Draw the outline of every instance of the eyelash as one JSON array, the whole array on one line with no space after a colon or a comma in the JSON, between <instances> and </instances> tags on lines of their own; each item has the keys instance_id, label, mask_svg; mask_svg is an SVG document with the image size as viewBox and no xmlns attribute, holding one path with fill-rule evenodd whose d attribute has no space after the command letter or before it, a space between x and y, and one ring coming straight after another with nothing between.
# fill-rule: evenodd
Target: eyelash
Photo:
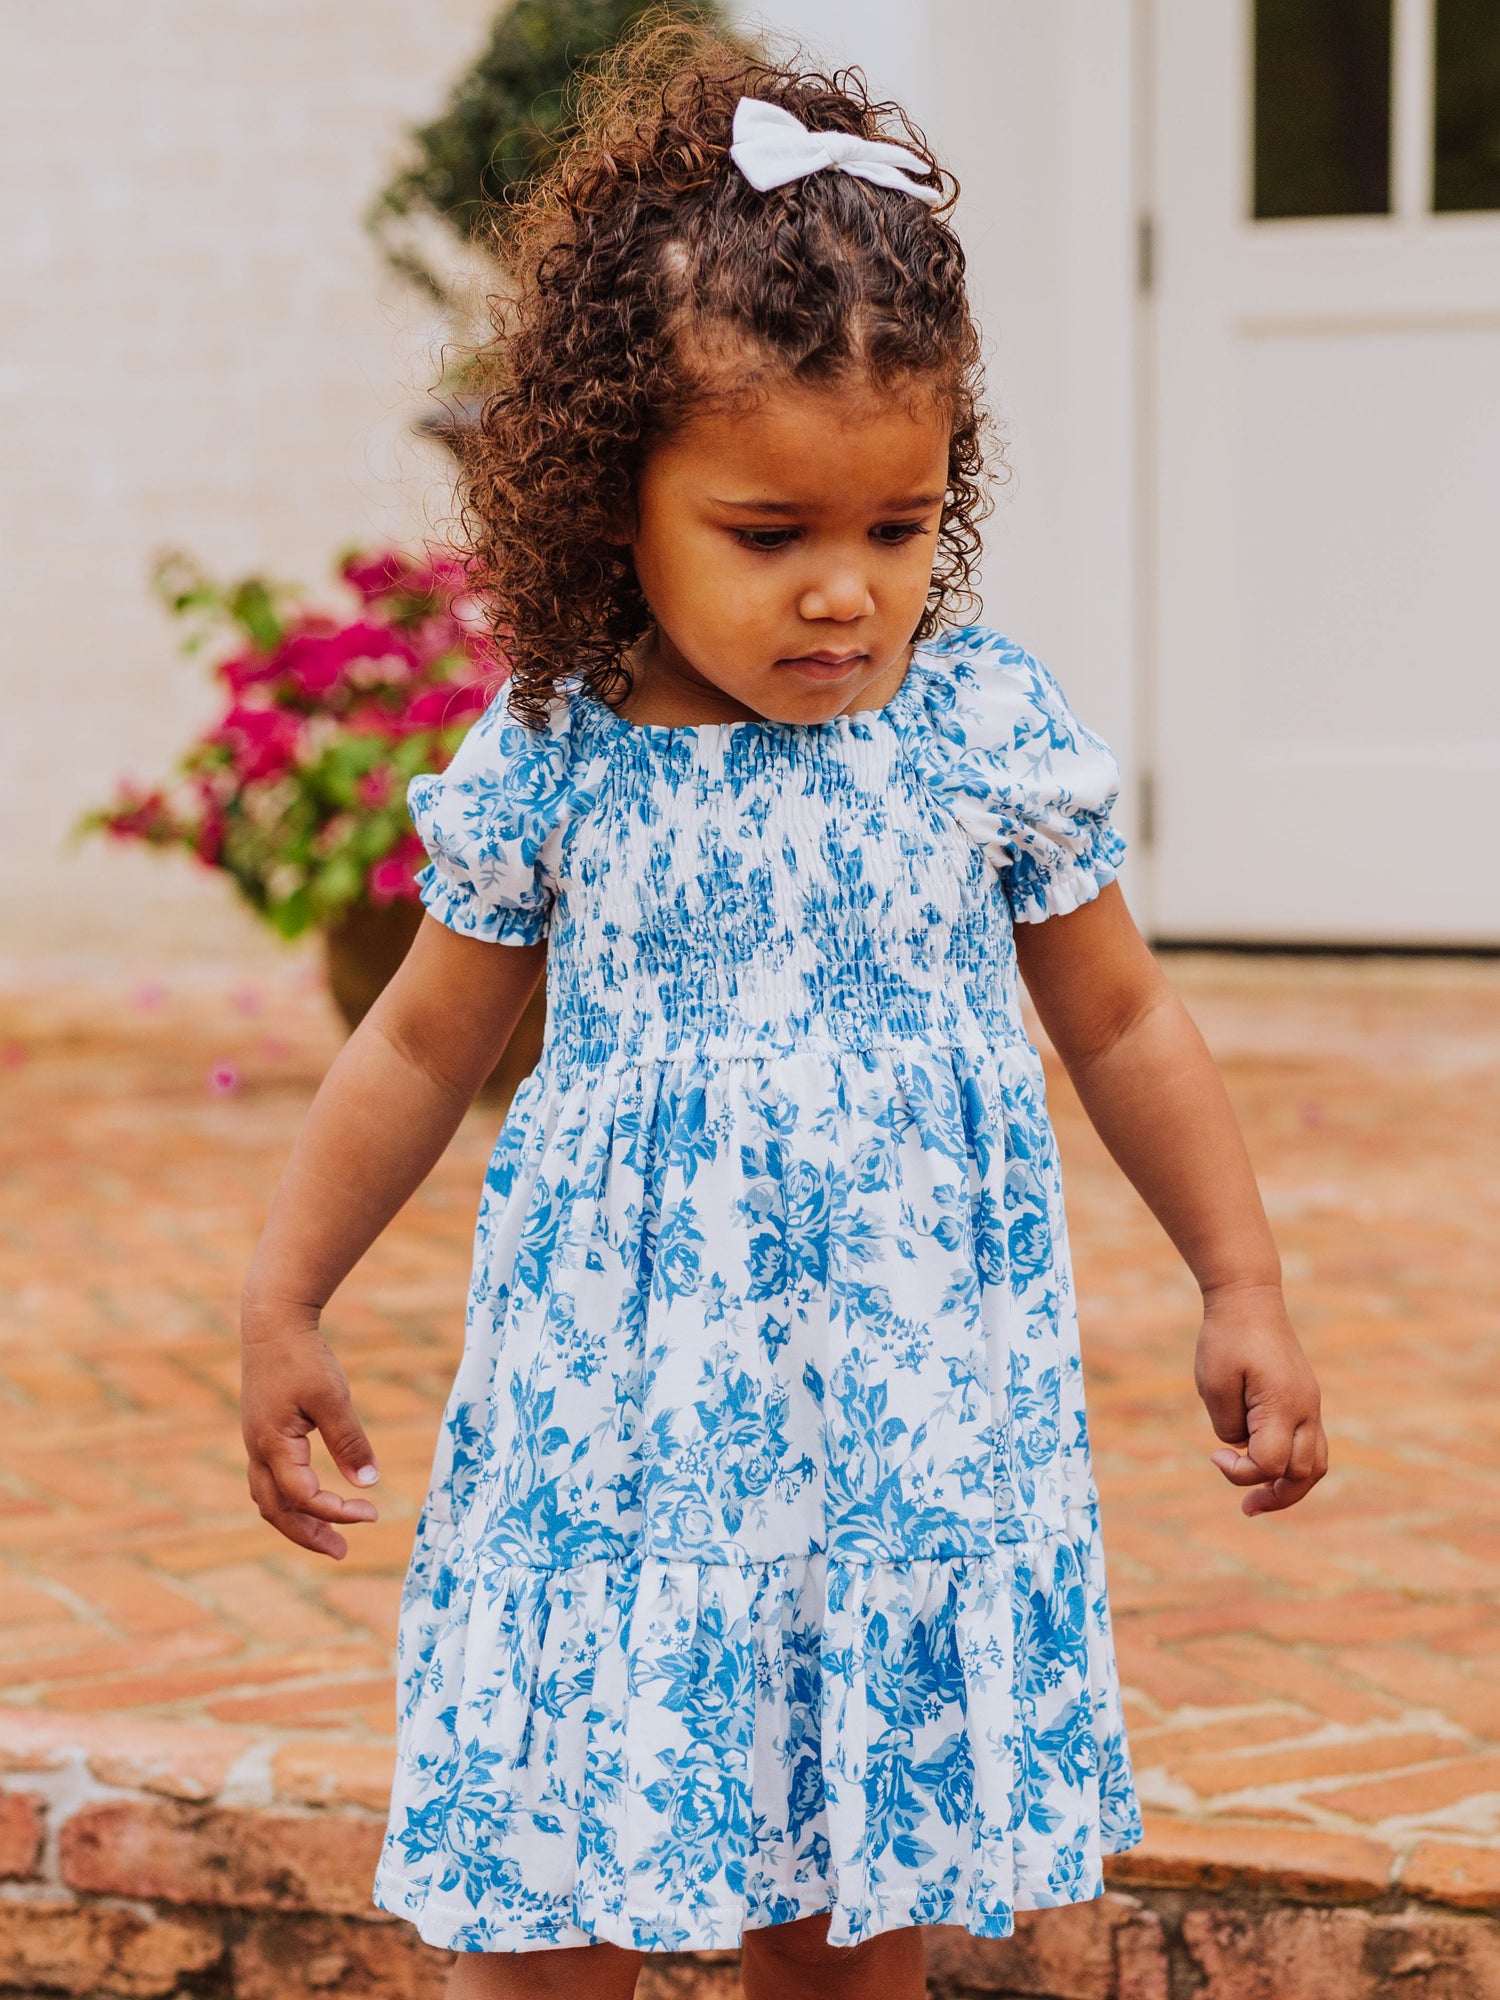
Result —
<instances>
[{"instance_id":1,"label":"eyelash","mask_svg":"<svg viewBox=\"0 0 1500 2000\"><path fill-rule=\"evenodd\" d=\"M792 544L799 532L795 528L769 530L730 530L737 542L751 552L770 555L780 552ZM879 546L897 548L926 532L924 524L916 522L886 524L872 532Z\"/></svg>"}]
</instances>

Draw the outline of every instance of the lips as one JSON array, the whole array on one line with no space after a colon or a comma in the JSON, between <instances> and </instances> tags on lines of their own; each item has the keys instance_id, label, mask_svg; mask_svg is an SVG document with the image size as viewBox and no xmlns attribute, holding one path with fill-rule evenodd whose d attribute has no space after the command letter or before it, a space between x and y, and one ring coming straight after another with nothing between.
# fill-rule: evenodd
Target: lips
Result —
<instances>
[{"instance_id":1,"label":"lips","mask_svg":"<svg viewBox=\"0 0 1500 2000\"><path fill-rule=\"evenodd\" d=\"M848 671L867 657L859 651L839 655L825 651L783 659L779 664L805 671L811 671L828 677Z\"/></svg>"}]
</instances>

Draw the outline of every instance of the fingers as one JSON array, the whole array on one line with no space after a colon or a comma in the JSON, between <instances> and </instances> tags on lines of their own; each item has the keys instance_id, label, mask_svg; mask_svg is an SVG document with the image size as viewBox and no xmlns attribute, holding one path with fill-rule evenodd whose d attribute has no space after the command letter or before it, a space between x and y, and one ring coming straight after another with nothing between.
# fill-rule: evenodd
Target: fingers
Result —
<instances>
[{"instance_id":1,"label":"fingers","mask_svg":"<svg viewBox=\"0 0 1500 2000\"><path fill-rule=\"evenodd\" d=\"M311 1461L309 1433L316 1428L345 1477L363 1486L379 1478L372 1449L356 1415L340 1370L334 1365L333 1375L275 1394L266 1422L246 1424L250 1490L264 1519L295 1544L340 1560L347 1552L347 1543L331 1524L350 1525L375 1522L379 1515L370 1500L360 1495L349 1496L324 1488Z\"/></svg>"},{"instance_id":2,"label":"fingers","mask_svg":"<svg viewBox=\"0 0 1500 2000\"><path fill-rule=\"evenodd\" d=\"M343 1476L356 1486L367 1487L378 1482L379 1474L373 1449L348 1401L337 1417L320 1419L319 1430L332 1458Z\"/></svg>"},{"instance_id":3,"label":"fingers","mask_svg":"<svg viewBox=\"0 0 1500 2000\"><path fill-rule=\"evenodd\" d=\"M323 1521L287 1505L265 1467L252 1464L249 1471L250 1490L263 1519L289 1540L311 1552L342 1561L347 1553L347 1541L334 1528Z\"/></svg>"},{"instance_id":4,"label":"fingers","mask_svg":"<svg viewBox=\"0 0 1500 2000\"><path fill-rule=\"evenodd\" d=\"M334 1363L335 1374L310 1401L307 1410L340 1472L354 1485L366 1487L378 1482L379 1474L373 1450L354 1409L343 1373Z\"/></svg>"},{"instance_id":5,"label":"fingers","mask_svg":"<svg viewBox=\"0 0 1500 2000\"><path fill-rule=\"evenodd\" d=\"M1227 1447L1212 1454L1212 1462L1231 1484L1249 1488L1241 1509L1249 1517L1295 1506L1325 1476L1328 1466L1328 1445L1320 1418L1315 1415L1298 1422L1293 1430L1285 1419L1255 1421L1252 1416L1250 1446L1244 1453Z\"/></svg>"},{"instance_id":6,"label":"fingers","mask_svg":"<svg viewBox=\"0 0 1500 2000\"><path fill-rule=\"evenodd\" d=\"M1199 1381L1199 1391L1216 1438L1242 1449L1248 1444L1250 1435L1246 1419L1245 1385L1242 1374L1236 1373L1231 1380L1221 1383L1214 1381Z\"/></svg>"}]
</instances>

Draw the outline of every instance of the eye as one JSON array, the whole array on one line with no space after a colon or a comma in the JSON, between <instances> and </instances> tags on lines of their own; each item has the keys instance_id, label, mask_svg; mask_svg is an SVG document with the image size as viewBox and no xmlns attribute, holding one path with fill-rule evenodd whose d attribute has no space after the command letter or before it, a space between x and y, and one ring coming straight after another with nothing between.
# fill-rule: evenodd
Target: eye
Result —
<instances>
[{"instance_id":1,"label":"eye","mask_svg":"<svg viewBox=\"0 0 1500 2000\"><path fill-rule=\"evenodd\" d=\"M743 547L761 553L773 553L790 546L799 532L792 528L775 528L771 529L741 529L732 531L737 542Z\"/></svg>"},{"instance_id":2,"label":"eye","mask_svg":"<svg viewBox=\"0 0 1500 2000\"><path fill-rule=\"evenodd\" d=\"M919 521L884 523L872 530L872 536L879 544L889 547L897 547L928 532L925 523Z\"/></svg>"}]
</instances>

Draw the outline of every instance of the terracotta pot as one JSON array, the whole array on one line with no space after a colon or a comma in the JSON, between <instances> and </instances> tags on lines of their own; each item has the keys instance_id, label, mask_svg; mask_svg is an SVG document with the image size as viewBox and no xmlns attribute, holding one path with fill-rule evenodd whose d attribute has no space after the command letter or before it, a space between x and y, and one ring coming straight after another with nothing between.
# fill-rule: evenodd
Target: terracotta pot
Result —
<instances>
[{"instance_id":1,"label":"terracotta pot","mask_svg":"<svg viewBox=\"0 0 1500 2000\"><path fill-rule=\"evenodd\" d=\"M339 1011L350 1030L357 1026L402 962L419 928L422 912L420 905L398 901L385 908L357 906L323 932L326 968L330 990ZM479 1094L488 1102L509 1102L517 1087L539 1060L545 1021L545 984L537 988L498 1064Z\"/></svg>"}]
</instances>

